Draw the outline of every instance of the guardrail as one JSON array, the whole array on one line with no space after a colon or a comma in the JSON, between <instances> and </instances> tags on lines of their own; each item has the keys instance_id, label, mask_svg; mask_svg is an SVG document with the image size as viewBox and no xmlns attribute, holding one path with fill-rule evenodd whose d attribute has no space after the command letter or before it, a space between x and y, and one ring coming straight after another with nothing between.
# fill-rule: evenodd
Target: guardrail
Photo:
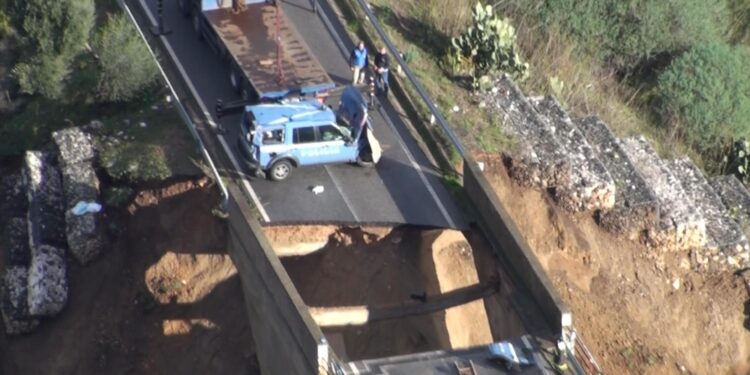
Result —
<instances>
[{"instance_id":1,"label":"guardrail","mask_svg":"<svg viewBox=\"0 0 750 375\"><path fill-rule=\"evenodd\" d=\"M575 351L575 342L572 323L572 313L560 297L535 256L519 231L515 223L510 217L482 172L478 167L470 154L466 151L461 142L408 65L402 58L395 45L387 35L379 21L365 0L349 0L345 3L354 2L364 14L382 42L404 72L407 79L431 113L437 124L450 141L463 159L464 192L477 210L477 216L487 236L496 252L506 261L540 307L546 319L560 339L566 342L569 352ZM319 0L310 0L314 3Z\"/></svg>"},{"instance_id":2,"label":"guardrail","mask_svg":"<svg viewBox=\"0 0 750 375\"><path fill-rule=\"evenodd\" d=\"M173 98L181 118L187 127L196 143L203 158L209 166L214 177L221 191L222 199L219 205L222 211L226 213L229 196L228 190L221 177L210 155L205 147L201 138L197 131L195 125L190 118L170 80L158 60L157 57L138 24L133 14L127 5L123 0L118 0L118 4L127 13L129 18L135 27L147 48L151 56L158 68L162 77L167 85Z\"/></svg>"},{"instance_id":3,"label":"guardrail","mask_svg":"<svg viewBox=\"0 0 750 375\"><path fill-rule=\"evenodd\" d=\"M423 101L442 130L448 137L453 145L457 150L460 156L465 159L469 156L460 140L453 131L451 127L443 116L422 85L411 70L392 41L388 37L377 18L374 14L365 0L355 0L367 17L373 27L391 54L395 59L402 70Z\"/></svg>"}]
</instances>

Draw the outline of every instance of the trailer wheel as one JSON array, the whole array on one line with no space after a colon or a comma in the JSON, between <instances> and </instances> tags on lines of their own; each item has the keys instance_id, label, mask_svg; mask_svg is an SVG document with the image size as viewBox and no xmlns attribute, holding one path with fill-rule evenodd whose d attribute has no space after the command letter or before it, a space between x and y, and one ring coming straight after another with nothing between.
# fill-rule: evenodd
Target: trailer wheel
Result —
<instances>
[{"instance_id":1,"label":"trailer wheel","mask_svg":"<svg viewBox=\"0 0 750 375\"><path fill-rule=\"evenodd\" d=\"M190 6L191 6L188 0L178 0L178 5L180 10L183 15L183 16L188 17L190 14Z\"/></svg>"},{"instance_id":2,"label":"trailer wheel","mask_svg":"<svg viewBox=\"0 0 750 375\"><path fill-rule=\"evenodd\" d=\"M193 14L192 21L193 27L196 33L199 40L203 39L202 29L200 16L200 12L194 12Z\"/></svg>"},{"instance_id":3,"label":"trailer wheel","mask_svg":"<svg viewBox=\"0 0 750 375\"><path fill-rule=\"evenodd\" d=\"M290 161L286 159L276 161L269 170L269 177L274 181L280 181L284 180L290 176L292 172L292 165Z\"/></svg>"}]
</instances>

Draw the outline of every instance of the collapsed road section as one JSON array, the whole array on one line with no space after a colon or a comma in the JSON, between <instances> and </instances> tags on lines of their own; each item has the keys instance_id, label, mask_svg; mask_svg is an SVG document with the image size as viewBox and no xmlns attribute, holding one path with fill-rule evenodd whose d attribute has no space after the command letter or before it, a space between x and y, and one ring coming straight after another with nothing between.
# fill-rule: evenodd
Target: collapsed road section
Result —
<instances>
[{"instance_id":1,"label":"collapsed road section","mask_svg":"<svg viewBox=\"0 0 750 375\"><path fill-rule=\"evenodd\" d=\"M406 224L453 228L466 228L466 220L449 193L442 184L440 175L421 150L399 117L379 109L369 111L374 133L382 148L383 154L377 166L366 170L347 164L322 164L313 167L296 169L292 175L282 183L256 177L237 146L241 133L242 114L228 113L219 120L213 113L217 98L229 102L253 95L239 93L232 77L239 78L237 62L251 58L244 54L234 56L232 51L246 51L241 37L227 42L243 44L217 50L216 44L225 44L221 38L212 41L204 27L216 28L204 22L196 33L193 23L194 18L184 17L176 0L165 0L163 19L173 33L149 40L164 53L168 72L174 72L186 95L194 97L195 123L204 125L203 130L210 131L212 123L226 131L205 142L214 145L213 157L223 159L228 172L243 179L241 184L254 201L261 222L272 224L366 223L395 225ZM272 72L283 72L300 63L289 59L292 52L306 51L304 41L313 57L318 59L327 76L340 85L347 84L351 73L347 60L348 53L333 41L340 38L331 34L319 17L312 17L308 1L298 0L275 5L248 1L246 8L238 13L246 17L254 18L253 12L261 11L266 27L257 26L252 30L241 29L245 23L230 24L235 17L225 20L224 27L233 27L238 34L264 33L267 38L292 33L292 23L304 39L294 45L295 51L286 51L282 48L267 50L258 56L254 62L266 66ZM279 98L307 93L308 97L324 94L328 86L319 83L317 78L308 84L287 80L293 75L277 73L278 90L259 90L260 94ZM157 22L157 1L131 0L126 3L135 13L141 28L146 29ZM277 32L276 14L285 14ZM251 71L245 70L247 79L243 85L254 79ZM323 193L317 195L311 190L318 186L323 186ZM231 2L225 1L223 7L231 7ZM282 11L270 11L279 5Z\"/></svg>"}]
</instances>

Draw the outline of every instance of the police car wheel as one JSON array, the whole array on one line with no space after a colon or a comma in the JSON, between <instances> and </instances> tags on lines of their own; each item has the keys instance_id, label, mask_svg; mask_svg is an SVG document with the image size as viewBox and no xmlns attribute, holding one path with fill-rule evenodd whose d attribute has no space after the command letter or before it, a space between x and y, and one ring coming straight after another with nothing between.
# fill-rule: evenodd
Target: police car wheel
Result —
<instances>
[{"instance_id":1,"label":"police car wheel","mask_svg":"<svg viewBox=\"0 0 750 375\"><path fill-rule=\"evenodd\" d=\"M279 160L273 164L269 170L269 175L271 179L275 181L279 181L283 180L287 178L291 175L292 169L292 164L287 160Z\"/></svg>"}]
</instances>

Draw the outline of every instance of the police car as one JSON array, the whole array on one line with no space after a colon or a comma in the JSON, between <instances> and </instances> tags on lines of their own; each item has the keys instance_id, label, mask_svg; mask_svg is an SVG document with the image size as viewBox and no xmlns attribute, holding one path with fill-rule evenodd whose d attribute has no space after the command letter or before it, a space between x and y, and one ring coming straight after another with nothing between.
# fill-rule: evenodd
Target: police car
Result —
<instances>
[{"instance_id":1,"label":"police car","mask_svg":"<svg viewBox=\"0 0 750 375\"><path fill-rule=\"evenodd\" d=\"M291 174L294 167L340 163L354 163L364 166L374 165L380 157L380 146L373 136L366 103L361 93L353 87L346 87L343 92L338 112L316 100L301 101L293 103L280 103L248 105L243 113L238 144L241 151L259 175L266 175L275 181L286 180Z\"/></svg>"}]
</instances>

